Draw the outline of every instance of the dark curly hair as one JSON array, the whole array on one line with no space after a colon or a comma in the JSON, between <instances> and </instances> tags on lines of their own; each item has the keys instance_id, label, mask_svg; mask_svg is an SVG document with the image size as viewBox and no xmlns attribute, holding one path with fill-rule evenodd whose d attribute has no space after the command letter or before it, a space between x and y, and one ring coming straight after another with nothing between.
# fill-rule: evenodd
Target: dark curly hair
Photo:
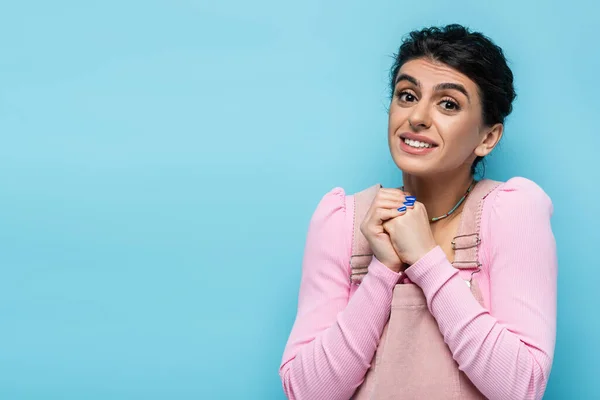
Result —
<instances>
[{"instance_id":1,"label":"dark curly hair","mask_svg":"<svg viewBox=\"0 0 600 400\"><path fill-rule=\"evenodd\" d=\"M502 49L481 33L471 31L466 27L456 24L452 24L442 27L432 27L410 32L401 44L390 72L391 97L393 97L396 76L403 64L411 60L424 57L443 63L469 77L478 87L482 105L482 118L485 126L491 126L497 123L504 123L506 117L511 113L513 100L517 97L513 84L513 74L508 65ZM478 156L472 165L471 172L474 176L477 167L483 158Z\"/></svg>"}]
</instances>

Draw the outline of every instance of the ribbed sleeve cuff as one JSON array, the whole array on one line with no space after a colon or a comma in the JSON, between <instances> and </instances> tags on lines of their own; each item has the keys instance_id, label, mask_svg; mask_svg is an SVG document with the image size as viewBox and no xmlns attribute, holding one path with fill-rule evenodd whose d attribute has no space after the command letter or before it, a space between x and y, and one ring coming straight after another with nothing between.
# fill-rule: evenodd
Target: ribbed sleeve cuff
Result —
<instances>
[{"instance_id":1,"label":"ribbed sleeve cuff","mask_svg":"<svg viewBox=\"0 0 600 400\"><path fill-rule=\"evenodd\" d=\"M400 279L401 273L397 273L391 270L377 259L376 257L373 257L371 262L368 268L368 272L367 276L370 275L378 280L385 285L388 289L393 289Z\"/></svg>"},{"instance_id":2,"label":"ribbed sleeve cuff","mask_svg":"<svg viewBox=\"0 0 600 400\"><path fill-rule=\"evenodd\" d=\"M454 268L448 260L446 255L440 246L437 246L429 252L405 271L410 280L419 286L423 290L426 295L434 293L446 283L450 279L455 275L458 274L458 270Z\"/></svg>"}]
</instances>

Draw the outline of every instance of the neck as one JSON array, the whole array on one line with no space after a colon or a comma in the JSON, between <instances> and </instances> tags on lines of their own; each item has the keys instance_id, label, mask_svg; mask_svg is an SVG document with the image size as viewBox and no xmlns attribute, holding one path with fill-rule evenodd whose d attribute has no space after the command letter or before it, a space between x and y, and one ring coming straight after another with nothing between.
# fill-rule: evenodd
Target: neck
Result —
<instances>
[{"instance_id":1,"label":"neck","mask_svg":"<svg viewBox=\"0 0 600 400\"><path fill-rule=\"evenodd\" d=\"M407 173L403 173L404 190L417 197L417 201L421 202L426 208L429 218L438 217L445 214L451 210L465 193L473 181L473 177L469 171L466 173L454 173L441 174L425 177L411 175ZM462 206L454 214L459 212Z\"/></svg>"}]
</instances>

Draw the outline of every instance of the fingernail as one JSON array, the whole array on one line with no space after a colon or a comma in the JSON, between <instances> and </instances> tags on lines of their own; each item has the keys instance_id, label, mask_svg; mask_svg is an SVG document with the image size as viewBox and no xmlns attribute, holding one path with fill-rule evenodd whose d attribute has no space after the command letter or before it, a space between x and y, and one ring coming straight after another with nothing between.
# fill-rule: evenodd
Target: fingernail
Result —
<instances>
[{"instance_id":1,"label":"fingernail","mask_svg":"<svg viewBox=\"0 0 600 400\"><path fill-rule=\"evenodd\" d=\"M400 213L401 212L406 211L408 209L404 206L401 207L397 209Z\"/></svg>"},{"instance_id":2,"label":"fingernail","mask_svg":"<svg viewBox=\"0 0 600 400\"><path fill-rule=\"evenodd\" d=\"M407 201L403 203L404 205L409 206L414 206L414 201Z\"/></svg>"},{"instance_id":3,"label":"fingernail","mask_svg":"<svg viewBox=\"0 0 600 400\"><path fill-rule=\"evenodd\" d=\"M407 196L406 195L405 200L414 202L415 200L416 202L416 197L414 196Z\"/></svg>"}]
</instances>

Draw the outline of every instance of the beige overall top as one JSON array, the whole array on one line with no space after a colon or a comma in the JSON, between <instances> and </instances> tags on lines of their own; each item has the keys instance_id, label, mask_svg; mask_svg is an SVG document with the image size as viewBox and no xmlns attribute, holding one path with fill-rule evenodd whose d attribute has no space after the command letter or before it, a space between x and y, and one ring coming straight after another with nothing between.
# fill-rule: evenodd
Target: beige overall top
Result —
<instances>
[{"instance_id":1,"label":"beige overall top","mask_svg":"<svg viewBox=\"0 0 600 400\"><path fill-rule=\"evenodd\" d=\"M428 309L426 299L421 289L413 283L401 283L394 286L390 317L384 328L377 350L363 382L351 399L363 400L421 399L425 400L448 399L481 399L485 398L459 368L443 338L436 321ZM472 271L470 280L466 282L475 298L483 305L483 300L476 281L472 276L481 270L478 254L480 242L480 220L484 198L500 184L490 180L483 180L477 183L465 201L458 232L452 243L456 260L452 263L455 268ZM366 273L372 256L368 243L360 231L360 225L379 187L376 185L354 195L355 217L351 264L351 280L353 284L359 284Z\"/></svg>"}]
</instances>

